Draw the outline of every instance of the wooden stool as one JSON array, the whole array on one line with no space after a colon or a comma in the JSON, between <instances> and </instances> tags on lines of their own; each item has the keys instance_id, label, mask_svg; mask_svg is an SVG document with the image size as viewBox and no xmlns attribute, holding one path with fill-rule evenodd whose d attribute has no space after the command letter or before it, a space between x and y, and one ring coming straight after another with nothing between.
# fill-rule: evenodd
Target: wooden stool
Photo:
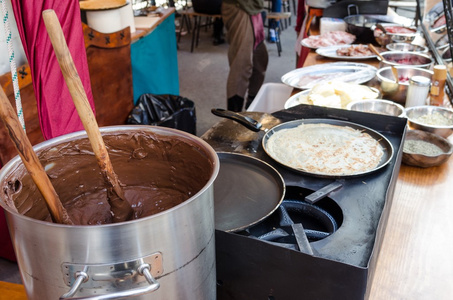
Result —
<instances>
[{"instance_id":1,"label":"wooden stool","mask_svg":"<svg viewBox=\"0 0 453 300\"><path fill-rule=\"evenodd\" d=\"M193 10L193 8L188 8L190 9L183 10L179 12L181 16L181 25L180 30L178 34L178 43L185 24L186 24L188 32L192 31L191 53L195 49L193 48L198 46L200 27L206 27L212 24L212 20L215 18L221 18L221 14L210 14L198 13ZM190 29L191 26L189 17L194 20L194 24L192 29ZM202 19L204 16L206 19L206 23L202 25Z\"/></svg>"},{"instance_id":2,"label":"wooden stool","mask_svg":"<svg viewBox=\"0 0 453 300\"><path fill-rule=\"evenodd\" d=\"M323 9L321 8L308 7L308 13L306 17L308 17L308 20L306 24L305 34L308 35L308 30L309 32L311 22L312 22L314 17L322 17L323 13Z\"/></svg>"},{"instance_id":3,"label":"wooden stool","mask_svg":"<svg viewBox=\"0 0 453 300\"><path fill-rule=\"evenodd\" d=\"M267 14L267 19L272 19L278 21L282 20L286 20L290 18L291 17L291 13L289 12L282 12L280 13L272 12ZM281 56L282 47L281 46L280 35L280 31L279 27L276 27L275 29L276 39L276 43L278 52L278 56Z\"/></svg>"}]
</instances>

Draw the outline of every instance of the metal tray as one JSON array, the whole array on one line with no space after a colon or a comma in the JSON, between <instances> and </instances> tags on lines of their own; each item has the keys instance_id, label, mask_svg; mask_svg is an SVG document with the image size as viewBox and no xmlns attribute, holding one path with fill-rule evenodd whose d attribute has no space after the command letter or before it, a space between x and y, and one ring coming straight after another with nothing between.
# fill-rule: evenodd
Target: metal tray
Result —
<instances>
[{"instance_id":1,"label":"metal tray","mask_svg":"<svg viewBox=\"0 0 453 300\"><path fill-rule=\"evenodd\" d=\"M283 83L295 88L302 89L310 89L317 83L335 80L345 82L361 84L365 83L374 78L377 70L375 67L363 63L345 62L334 62L296 69L287 73L280 78ZM302 84L298 82L305 76L313 78L313 80L307 80L307 82Z\"/></svg>"}]
</instances>

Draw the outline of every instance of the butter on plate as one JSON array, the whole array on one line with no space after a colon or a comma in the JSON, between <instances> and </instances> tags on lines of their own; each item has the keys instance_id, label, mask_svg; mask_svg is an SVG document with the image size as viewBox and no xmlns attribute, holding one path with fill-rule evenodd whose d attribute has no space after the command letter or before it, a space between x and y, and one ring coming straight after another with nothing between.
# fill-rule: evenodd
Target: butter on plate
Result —
<instances>
[{"instance_id":1,"label":"butter on plate","mask_svg":"<svg viewBox=\"0 0 453 300\"><path fill-rule=\"evenodd\" d=\"M334 81L330 82L317 84L307 93L301 95L297 100L298 103L294 103L294 105L301 104L308 104L336 108L341 108L345 109L350 102L365 99L375 99L379 97L379 91L363 85Z\"/></svg>"}]
</instances>

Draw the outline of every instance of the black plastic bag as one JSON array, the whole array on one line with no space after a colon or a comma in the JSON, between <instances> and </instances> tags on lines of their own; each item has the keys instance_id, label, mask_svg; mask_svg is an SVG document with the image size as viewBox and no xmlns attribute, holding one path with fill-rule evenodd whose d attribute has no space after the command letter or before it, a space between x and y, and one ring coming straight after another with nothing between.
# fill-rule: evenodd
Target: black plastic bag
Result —
<instances>
[{"instance_id":1,"label":"black plastic bag","mask_svg":"<svg viewBox=\"0 0 453 300\"><path fill-rule=\"evenodd\" d=\"M139 98L137 103L129 115L126 124L154 125L178 129L196 135L196 115L194 102L186 98L180 96L164 94L166 95L143 94Z\"/></svg>"}]
</instances>

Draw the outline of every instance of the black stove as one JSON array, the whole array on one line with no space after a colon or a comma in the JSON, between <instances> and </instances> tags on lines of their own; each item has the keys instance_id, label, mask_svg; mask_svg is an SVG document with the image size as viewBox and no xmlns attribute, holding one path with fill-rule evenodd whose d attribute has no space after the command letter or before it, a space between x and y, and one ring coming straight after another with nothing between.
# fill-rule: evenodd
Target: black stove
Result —
<instances>
[{"instance_id":1,"label":"black stove","mask_svg":"<svg viewBox=\"0 0 453 300\"><path fill-rule=\"evenodd\" d=\"M287 187L284 199L276 212L258 224L238 233L247 236L270 242L277 246L281 246L298 251L304 251L298 244L297 230L294 229L294 225L301 224L303 229L303 234L309 242L315 242L328 237L336 232L341 225L343 220L343 215L341 209L337 203L331 199L327 197L313 204L303 199L314 192L310 190L296 187Z\"/></svg>"},{"instance_id":2,"label":"black stove","mask_svg":"<svg viewBox=\"0 0 453 300\"><path fill-rule=\"evenodd\" d=\"M406 130L406 119L309 105L301 105L270 114L250 112L245 114L263 123L263 127L271 127L283 122L306 118L338 119L359 124L381 132L391 143L395 153L391 161L385 168L363 176L342 179L322 178L305 175L283 167L267 156L261 145L262 132L255 133L230 120L221 120L201 137L219 151L242 153L258 158L272 165L283 177L286 187L285 198L279 208L270 216L258 224L240 232L230 233L216 230L217 295L221 299L364 299L376 262L401 162L402 144ZM322 199L311 199L313 193L335 184L339 185Z\"/></svg>"}]
</instances>

